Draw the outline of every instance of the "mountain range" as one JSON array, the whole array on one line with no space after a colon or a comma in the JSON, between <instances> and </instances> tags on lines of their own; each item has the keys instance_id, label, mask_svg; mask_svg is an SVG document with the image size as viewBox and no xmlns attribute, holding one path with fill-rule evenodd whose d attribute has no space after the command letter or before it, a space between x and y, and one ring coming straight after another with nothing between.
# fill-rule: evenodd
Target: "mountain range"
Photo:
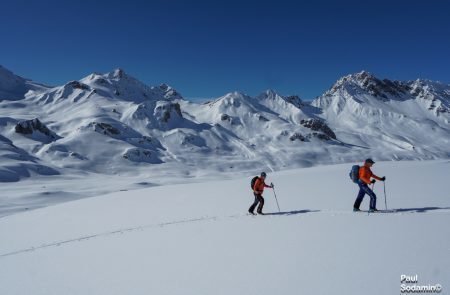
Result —
<instances>
[{"instance_id":1,"label":"mountain range","mask_svg":"<svg viewBox=\"0 0 450 295\"><path fill-rule=\"evenodd\" d=\"M185 177L209 173L263 170L273 171L290 168L359 161L369 157L379 160L418 160L450 158L450 85L429 80L399 81L380 79L365 71L340 78L329 90L312 101L303 101L298 95L284 96L270 89L254 97L238 92L233 92L202 104L187 100L176 90L169 85L149 86L119 69L105 74L93 73L80 80L70 81L64 85L52 87L23 78L0 66L0 181L15 181L35 175L84 175L88 173L136 175L156 175L161 174Z\"/></svg>"}]
</instances>

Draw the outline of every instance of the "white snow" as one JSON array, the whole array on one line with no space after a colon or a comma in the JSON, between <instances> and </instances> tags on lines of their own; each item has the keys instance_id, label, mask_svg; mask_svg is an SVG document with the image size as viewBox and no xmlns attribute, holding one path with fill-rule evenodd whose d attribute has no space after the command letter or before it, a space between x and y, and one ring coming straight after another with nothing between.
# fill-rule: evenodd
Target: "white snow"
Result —
<instances>
[{"instance_id":1,"label":"white snow","mask_svg":"<svg viewBox=\"0 0 450 295\"><path fill-rule=\"evenodd\" d=\"M0 218L0 294L16 295L29 294L98 294L349 294L400 294L400 275L418 275L420 284L441 284L445 295L450 287L450 200L446 185L450 169L450 161L378 162L372 169L377 175L387 175L388 207L399 212L372 214L350 212L358 189L347 176L352 164L333 165L269 173L267 181L274 182L282 213L278 214L271 189L265 191L265 211L271 215L253 217L245 214L253 199L249 184L255 172L230 180L221 180L199 183L159 186L130 191L123 191L75 201ZM374 188L378 196L378 209L384 209L383 184L377 183ZM95 179L103 186L117 187L116 179L101 176ZM59 183L68 189L75 183L69 179ZM368 208L367 196L362 205L363 210ZM30 183L24 182L31 189Z\"/></svg>"}]
</instances>

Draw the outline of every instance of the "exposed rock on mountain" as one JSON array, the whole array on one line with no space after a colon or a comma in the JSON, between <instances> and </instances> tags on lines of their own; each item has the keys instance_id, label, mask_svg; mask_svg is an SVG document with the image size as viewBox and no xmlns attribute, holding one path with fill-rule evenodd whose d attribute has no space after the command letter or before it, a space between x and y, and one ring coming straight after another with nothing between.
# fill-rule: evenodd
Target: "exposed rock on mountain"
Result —
<instances>
[{"instance_id":1,"label":"exposed rock on mountain","mask_svg":"<svg viewBox=\"0 0 450 295\"><path fill-rule=\"evenodd\" d=\"M44 139L44 141L50 142L55 140L59 138L59 137L37 118L34 119L21 121L15 125L15 132L21 134L25 135L29 135L36 139L41 138L39 139Z\"/></svg>"},{"instance_id":2,"label":"exposed rock on mountain","mask_svg":"<svg viewBox=\"0 0 450 295\"><path fill-rule=\"evenodd\" d=\"M301 120L300 124L307 128L308 128L314 131L320 131L325 134L328 138L336 139L336 137L335 133L331 130L325 122L321 120L313 118L309 119L303 120Z\"/></svg>"}]
</instances>

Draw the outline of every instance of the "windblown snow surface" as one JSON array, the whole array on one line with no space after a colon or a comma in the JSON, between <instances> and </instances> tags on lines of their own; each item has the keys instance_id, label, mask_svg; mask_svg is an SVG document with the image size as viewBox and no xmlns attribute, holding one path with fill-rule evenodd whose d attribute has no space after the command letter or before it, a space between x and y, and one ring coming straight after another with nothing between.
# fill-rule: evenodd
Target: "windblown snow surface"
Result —
<instances>
[{"instance_id":1,"label":"windblown snow surface","mask_svg":"<svg viewBox=\"0 0 450 295\"><path fill-rule=\"evenodd\" d=\"M387 205L396 212L371 214L350 212L358 189L347 177L351 164L332 165L270 173L267 180L274 183L281 210L279 213L271 189L265 191L267 216L250 216L245 213L253 199L249 186L251 175L234 179L199 183L159 186L113 193L6 216L0 219L0 294L14 295L85 294L289 294L400 294L400 275L418 275L419 285L442 284L443 294L447 294L450 287L450 200L447 187L450 164L448 160L431 161L379 162L372 169L377 175L386 175ZM378 209L384 209L383 183L376 182L375 191L378 196ZM362 209L368 209L368 198L362 203ZM102 185L111 185L107 179L102 179Z\"/></svg>"}]
</instances>

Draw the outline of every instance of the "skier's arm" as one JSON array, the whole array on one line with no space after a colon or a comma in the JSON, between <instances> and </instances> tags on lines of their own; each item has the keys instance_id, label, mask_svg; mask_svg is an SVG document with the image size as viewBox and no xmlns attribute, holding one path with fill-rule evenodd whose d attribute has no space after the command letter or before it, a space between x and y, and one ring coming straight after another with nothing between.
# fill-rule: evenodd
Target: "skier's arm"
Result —
<instances>
[{"instance_id":1,"label":"skier's arm","mask_svg":"<svg viewBox=\"0 0 450 295\"><path fill-rule=\"evenodd\" d=\"M374 174L372 174L372 177L378 180L382 181L382 178Z\"/></svg>"}]
</instances>

